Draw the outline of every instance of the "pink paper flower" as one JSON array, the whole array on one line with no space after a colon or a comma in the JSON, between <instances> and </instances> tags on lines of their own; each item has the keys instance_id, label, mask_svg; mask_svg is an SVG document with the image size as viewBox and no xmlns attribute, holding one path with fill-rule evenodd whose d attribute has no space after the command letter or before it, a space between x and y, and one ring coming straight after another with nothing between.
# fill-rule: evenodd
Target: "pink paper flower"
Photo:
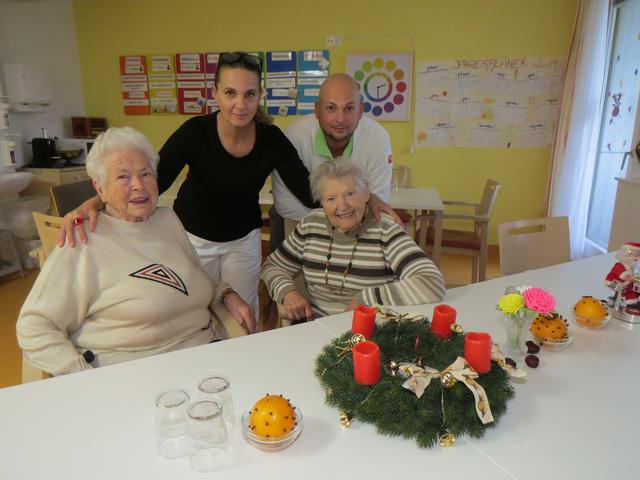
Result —
<instances>
[{"instance_id":1,"label":"pink paper flower","mask_svg":"<svg viewBox=\"0 0 640 480\"><path fill-rule=\"evenodd\" d=\"M545 314L551 312L555 307L555 298L550 294L544 290L539 288L531 288L524 291L522 294L524 298L526 307L539 313Z\"/></svg>"}]
</instances>

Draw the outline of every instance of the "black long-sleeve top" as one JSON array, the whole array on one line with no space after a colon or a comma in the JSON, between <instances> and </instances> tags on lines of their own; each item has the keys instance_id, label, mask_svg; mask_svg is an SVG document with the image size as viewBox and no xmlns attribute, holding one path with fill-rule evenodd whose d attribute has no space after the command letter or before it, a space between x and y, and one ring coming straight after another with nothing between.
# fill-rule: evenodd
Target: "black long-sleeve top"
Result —
<instances>
[{"instance_id":1,"label":"black long-sleeve top","mask_svg":"<svg viewBox=\"0 0 640 480\"><path fill-rule=\"evenodd\" d=\"M262 225L261 212L259 204L259 192L271 170L276 169L289 189L308 207L313 208L308 179L309 173L299 158L296 150L277 126L256 123L256 142L250 153L243 157L234 157L225 150L217 134L217 113L194 117L188 120L172 134L160 150L160 160L158 166L158 182L160 193L168 189L185 165L190 166L187 177L181 186L174 204L174 209L187 231L197 236L211 241L224 242L241 238Z\"/></svg>"}]
</instances>

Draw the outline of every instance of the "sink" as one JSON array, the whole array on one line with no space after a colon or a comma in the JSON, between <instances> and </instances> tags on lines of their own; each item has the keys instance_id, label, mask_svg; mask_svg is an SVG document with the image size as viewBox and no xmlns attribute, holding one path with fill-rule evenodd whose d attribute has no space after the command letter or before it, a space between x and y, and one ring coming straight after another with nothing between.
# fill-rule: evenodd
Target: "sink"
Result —
<instances>
[{"instance_id":1,"label":"sink","mask_svg":"<svg viewBox=\"0 0 640 480\"><path fill-rule=\"evenodd\" d=\"M27 172L14 172L10 173L0 173L0 198L8 198L16 196L32 182L34 174Z\"/></svg>"}]
</instances>

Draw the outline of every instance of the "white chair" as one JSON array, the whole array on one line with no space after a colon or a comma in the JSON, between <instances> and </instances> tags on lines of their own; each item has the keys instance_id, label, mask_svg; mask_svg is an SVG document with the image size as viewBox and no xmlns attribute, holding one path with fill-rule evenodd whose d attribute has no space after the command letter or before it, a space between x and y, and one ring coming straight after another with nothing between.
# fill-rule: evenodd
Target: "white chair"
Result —
<instances>
[{"instance_id":1,"label":"white chair","mask_svg":"<svg viewBox=\"0 0 640 480\"><path fill-rule=\"evenodd\" d=\"M570 250L570 237L567 217L551 217L516 221L501 224L498 228L499 238L499 248L500 262L502 273L507 275L571 261Z\"/></svg>"}]
</instances>

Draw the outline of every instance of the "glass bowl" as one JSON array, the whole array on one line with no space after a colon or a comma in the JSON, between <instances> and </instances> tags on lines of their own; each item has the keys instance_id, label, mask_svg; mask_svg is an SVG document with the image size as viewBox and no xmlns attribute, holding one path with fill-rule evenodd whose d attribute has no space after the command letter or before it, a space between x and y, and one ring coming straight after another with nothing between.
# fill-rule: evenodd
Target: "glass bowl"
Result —
<instances>
[{"instance_id":1,"label":"glass bowl","mask_svg":"<svg viewBox=\"0 0 640 480\"><path fill-rule=\"evenodd\" d=\"M611 318L610 312L603 318L597 320L585 317L580 316L572 312L573 319L576 324L581 327L587 329L600 329L606 326L610 322Z\"/></svg>"},{"instance_id":2,"label":"glass bowl","mask_svg":"<svg viewBox=\"0 0 640 480\"><path fill-rule=\"evenodd\" d=\"M242 416L241 428L244 436L248 443L261 450L270 452L282 450L293 444L300 434L303 427L303 415L300 409L294 406L294 410L297 424L289 433L283 436L274 438L269 438L257 435L251 432L249 427L251 412L251 408L245 410Z\"/></svg>"},{"instance_id":3,"label":"glass bowl","mask_svg":"<svg viewBox=\"0 0 640 480\"><path fill-rule=\"evenodd\" d=\"M599 300L591 296L582 296L575 304L568 307L574 322L579 326L586 329L600 329L606 326L611 321L611 312L609 307L604 300ZM579 315L576 311L578 304L582 301L587 301L592 303L597 302L603 307L606 313L606 316L602 318L593 318L594 316ZM587 303L587 310L594 311ZM582 310L582 314L589 313Z\"/></svg>"},{"instance_id":4,"label":"glass bowl","mask_svg":"<svg viewBox=\"0 0 640 480\"><path fill-rule=\"evenodd\" d=\"M573 332L571 330L567 330L567 336L561 339L548 339L536 336L532 332L531 336L533 337L534 341L542 345L547 350L559 352L565 349L573 342L574 336Z\"/></svg>"}]
</instances>

